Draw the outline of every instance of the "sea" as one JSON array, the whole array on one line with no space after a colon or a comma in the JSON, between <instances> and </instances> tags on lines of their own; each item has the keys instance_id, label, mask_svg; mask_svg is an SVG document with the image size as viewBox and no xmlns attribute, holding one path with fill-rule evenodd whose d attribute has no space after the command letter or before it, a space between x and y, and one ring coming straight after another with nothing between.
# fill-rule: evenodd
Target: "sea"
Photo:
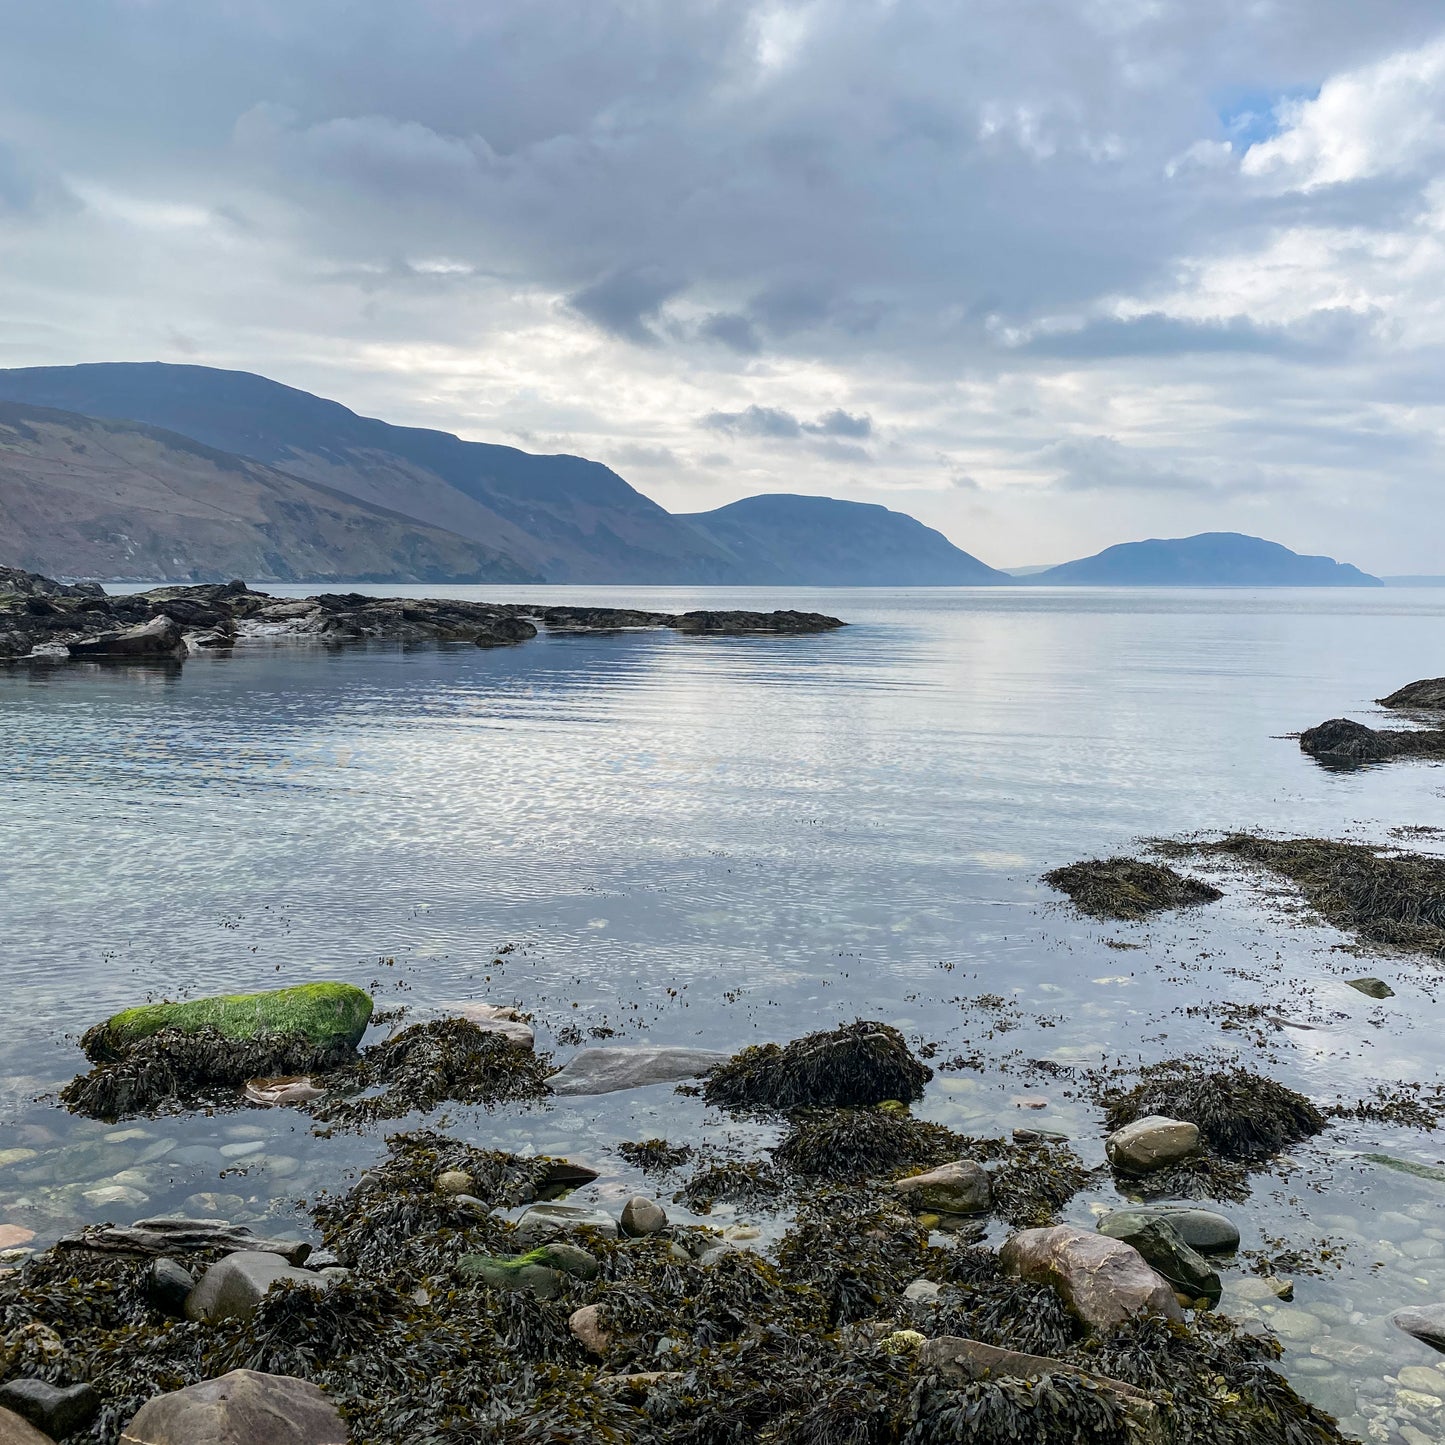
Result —
<instances>
[{"instance_id":1,"label":"sea","mask_svg":"<svg viewBox=\"0 0 1445 1445\"><path fill-rule=\"evenodd\" d=\"M1140 850L1145 839L1249 829L1445 852L1445 768L1417 761L1331 772L1302 755L1293 733L1337 715L1379 722L1374 699L1415 678L1445 674L1445 592L1434 590L781 589L386 587L356 591L657 609L788 607L834 614L846 628L810 636L688 637L664 630L541 637L515 648L254 642L166 667L19 664L0 669L0 942L7 1007L0 1033L0 1222L35 1234L8 1262L88 1223L210 1209L271 1232L304 1227L304 1202L346 1183L383 1152L382 1130L320 1136L297 1110L242 1109L103 1125L67 1115L55 1092L82 1067L79 1033L133 1003L340 978L372 989L391 1029L478 1000L524 1008L559 1065L578 1048L654 1042L733 1050L866 1017L895 1024L938 1070L917 1113L973 1135L1037 1126L1066 1132L1088 1164L1103 1161L1103 1127L1084 1072L1202 1054L1275 1076L1324 1105L1367 1098L1378 1085L1440 1082L1445 1015L1442 960L1357 951L1277 880L1216 868L1223 901L1138 925L1087 920L1040 879L1053 866ZM1424 1130L1342 1121L1256 1177L1249 1202L1220 1206L1244 1231L1244 1252L1225 1268L1225 1311L1275 1331L1294 1385L1371 1441L1445 1437L1445 1359L1390 1325L1393 1310L1445 1300L1445 1171L1445 1137ZM649 1185L615 1153L618 1142L659 1137L754 1157L776 1136L660 1085L621 1093L410 1117L394 1127L444 1127L488 1147L576 1156L602 1172L578 1197L608 1205ZM1284 1301L1256 1273L1287 1244L1305 1255ZM1087 1225L1120 1198L1107 1178L1072 1201L1065 1217ZM723 1206L707 1223L753 1225L765 1249L783 1223ZM1344 982L1365 973L1387 980L1395 996L1371 1000ZM1238 1026L1252 1004L1280 1021Z\"/></svg>"}]
</instances>

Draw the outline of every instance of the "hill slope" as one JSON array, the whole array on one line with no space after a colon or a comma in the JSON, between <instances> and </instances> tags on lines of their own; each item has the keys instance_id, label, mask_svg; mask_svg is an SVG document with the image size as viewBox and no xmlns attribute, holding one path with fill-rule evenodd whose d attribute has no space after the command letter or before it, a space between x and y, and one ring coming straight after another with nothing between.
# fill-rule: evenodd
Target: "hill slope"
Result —
<instances>
[{"instance_id":1,"label":"hill slope","mask_svg":"<svg viewBox=\"0 0 1445 1445\"><path fill-rule=\"evenodd\" d=\"M464 441L445 432L395 426L357 415L343 406L252 374L159 363L107 363L0 371L0 398L100 417L134 420L176 432L214 448L266 463L371 504L478 541L525 573L556 581L672 583L737 581L731 562L705 535L668 513L599 463L572 456L539 456L503 446Z\"/></svg>"},{"instance_id":2,"label":"hill slope","mask_svg":"<svg viewBox=\"0 0 1445 1445\"><path fill-rule=\"evenodd\" d=\"M304 579L509 582L535 580L535 573L489 547L272 468L204 446L186 437L131 422L105 421L62 411L0 402L0 561L45 574L197 581L244 577L255 581Z\"/></svg>"},{"instance_id":3,"label":"hill slope","mask_svg":"<svg viewBox=\"0 0 1445 1445\"><path fill-rule=\"evenodd\" d=\"M767 494L744 499L707 513L691 514L685 518L735 558L742 583L765 584L783 581L816 586L932 586L1002 584L1012 580L952 544L946 537L911 517L881 506L803 495Z\"/></svg>"},{"instance_id":4,"label":"hill slope","mask_svg":"<svg viewBox=\"0 0 1445 1445\"><path fill-rule=\"evenodd\" d=\"M1234 587L1307 586L1381 586L1379 579L1331 558L1300 555L1279 544L1238 533L1205 533L1181 539L1158 539L1114 545L1093 556L1014 578L1019 585L1056 585Z\"/></svg>"}]
</instances>

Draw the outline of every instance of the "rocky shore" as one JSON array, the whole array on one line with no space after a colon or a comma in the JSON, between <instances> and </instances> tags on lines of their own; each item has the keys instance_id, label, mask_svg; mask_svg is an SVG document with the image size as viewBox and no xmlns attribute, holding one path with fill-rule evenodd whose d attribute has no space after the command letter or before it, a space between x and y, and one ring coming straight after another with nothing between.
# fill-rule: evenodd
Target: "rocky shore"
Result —
<instances>
[{"instance_id":1,"label":"rocky shore","mask_svg":"<svg viewBox=\"0 0 1445 1445\"><path fill-rule=\"evenodd\" d=\"M0 661L81 659L146 662L178 661L193 651L226 649L251 640L297 638L338 645L376 640L405 643L462 643L485 647L509 646L533 639L540 628L567 633L667 628L689 636L795 635L825 632L845 625L838 619L810 612L696 611L675 615L628 609L480 603L454 600L381 598L352 593L329 593L302 599L282 599L249 589L243 582L163 587L136 594L109 596L97 583L67 584L14 568L0 568Z\"/></svg>"}]
</instances>

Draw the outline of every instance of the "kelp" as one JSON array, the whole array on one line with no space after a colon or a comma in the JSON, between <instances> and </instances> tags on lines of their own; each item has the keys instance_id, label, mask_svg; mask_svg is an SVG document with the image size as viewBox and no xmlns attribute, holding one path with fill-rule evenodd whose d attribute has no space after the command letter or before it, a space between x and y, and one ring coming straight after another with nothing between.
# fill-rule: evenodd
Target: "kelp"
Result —
<instances>
[{"instance_id":1,"label":"kelp","mask_svg":"<svg viewBox=\"0 0 1445 1445\"><path fill-rule=\"evenodd\" d=\"M1329 923L1369 943L1445 957L1445 858L1351 843L1307 838L1275 840L1248 833L1234 833L1215 841L1186 841L1160 844L1161 849L1176 854L1202 854L1232 858L1283 877L1294 883L1307 903Z\"/></svg>"},{"instance_id":2,"label":"kelp","mask_svg":"<svg viewBox=\"0 0 1445 1445\"><path fill-rule=\"evenodd\" d=\"M810 1179L844 1181L865 1178L888 1178L910 1169L941 1164L961 1157L971 1141L941 1125L875 1109L842 1109L801 1113L793 1118L789 1133L772 1152L775 1165Z\"/></svg>"},{"instance_id":3,"label":"kelp","mask_svg":"<svg viewBox=\"0 0 1445 1445\"><path fill-rule=\"evenodd\" d=\"M1400 758L1445 759L1445 729L1374 729L1349 719L1336 718L1306 730L1298 736L1301 750L1325 766L1335 768L1348 768Z\"/></svg>"},{"instance_id":4,"label":"kelp","mask_svg":"<svg viewBox=\"0 0 1445 1445\"><path fill-rule=\"evenodd\" d=\"M771 1044L749 1047L711 1071L704 1082L704 1099L710 1104L733 1109L783 1112L802 1108L868 1106L891 1100L910 1102L920 1099L933 1071L913 1056L901 1034L888 1024L861 1019L833 1030L816 1032L783 1045Z\"/></svg>"},{"instance_id":5,"label":"kelp","mask_svg":"<svg viewBox=\"0 0 1445 1445\"><path fill-rule=\"evenodd\" d=\"M625 1161L649 1174L663 1174L679 1168L691 1158L694 1151L691 1145L671 1145L665 1139L653 1138L641 1141L623 1141L617 1145L617 1152Z\"/></svg>"},{"instance_id":6,"label":"kelp","mask_svg":"<svg viewBox=\"0 0 1445 1445\"><path fill-rule=\"evenodd\" d=\"M1044 873L1043 881L1067 895L1080 912L1095 918L1137 922L1155 913L1208 903L1223 897L1219 888L1181 874L1169 867L1126 857L1086 860Z\"/></svg>"}]
</instances>

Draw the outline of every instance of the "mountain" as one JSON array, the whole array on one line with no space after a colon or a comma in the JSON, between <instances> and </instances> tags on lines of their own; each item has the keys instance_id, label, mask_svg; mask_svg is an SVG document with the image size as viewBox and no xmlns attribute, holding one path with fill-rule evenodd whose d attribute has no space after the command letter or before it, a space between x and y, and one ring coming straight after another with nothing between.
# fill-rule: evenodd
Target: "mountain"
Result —
<instances>
[{"instance_id":1,"label":"mountain","mask_svg":"<svg viewBox=\"0 0 1445 1445\"><path fill-rule=\"evenodd\" d=\"M52 575L199 581L230 578L514 582L538 579L514 559L477 542L261 464L201 445L187 437L132 422L102 420L55 410L0 401L0 561Z\"/></svg>"},{"instance_id":2,"label":"mountain","mask_svg":"<svg viewBox=\"0 0 1445 1445\"><path fill-rule=\"evenodd\" d=\"M402 427L359 416L343 406L252 374L162 363L107 363L0 371L0 399L162 427L224 452L253 459L371 505L459 535L506 559L518 575L543 576L550 582L706 583L735 581L734 563L707 536L640 494L606 466L574 456L538 456L505 446L468 442L444 432Z\"/></svg>"},{"instance_id":3,"label":"mountain","mask_svg":"<svg viewBox=\"0 0 1445 1445\"><path fill-rule=\"evenodd\" d=\"M945 586L1007 583L1010 579L953 545L946 537L909 516L880 506L805 495L769 494L748 498L709 512L684 517L733 557L743 583L769 584L782 581L815 586Z\"/></svg>"},{"instance_id":4,"label":"mountain","mask_svg":"<svg viewBox=\"0 0 1445 1445\"><path fill-rule=\"evenodd\" d=\"M1307 586L1381 587L1381 580L1330 558L1297 554L1279 544L1238 533L1205 533L1181 539L1155 539L1112 546L1093 556L1014 579L1020 585L1242 587Z\"/></svg>"}]
</instances>

